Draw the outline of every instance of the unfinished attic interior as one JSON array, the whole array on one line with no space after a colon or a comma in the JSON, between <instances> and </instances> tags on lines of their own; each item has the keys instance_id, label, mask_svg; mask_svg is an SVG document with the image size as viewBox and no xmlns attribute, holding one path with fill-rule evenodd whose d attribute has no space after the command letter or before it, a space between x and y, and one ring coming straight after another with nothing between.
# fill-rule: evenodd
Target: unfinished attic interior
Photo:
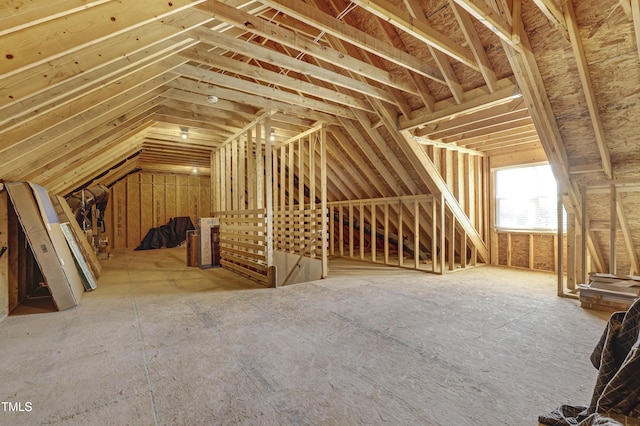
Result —
<instances>
[{"instance_id":1,"label":"unfinished attic interior","mask_svg":"<svg viewBox=\"0 0 640 426\"><path fill-rule=\"evenodd\" d=\"M165 1L65 0L30 2L11 0L0 3L0 352L14 364L0 368L0 421L89 424L110 418L117 423L164 424L349 424L389 422L393 424L530 424L562 403L591 401L597 374L588 360L609 315L597 311L627 310L638 296L640 232L640 2L633 0L180 0ZM79 354L85 354L81 368L118 361L120 370L99 372L96 388L78 400L72 360ZM70 395L49 403L45 395L61 392L53 385L33 386L49 369L25 367L48 357L50 352ZM640 400L609 406L594 397L590 416L639 417ZM185 373L174 358L180 353L194 368ZM153 231L171 235L171 242L152 240ZM292 369L263 357L273 352Z\"/></svg>"}]
</instances>

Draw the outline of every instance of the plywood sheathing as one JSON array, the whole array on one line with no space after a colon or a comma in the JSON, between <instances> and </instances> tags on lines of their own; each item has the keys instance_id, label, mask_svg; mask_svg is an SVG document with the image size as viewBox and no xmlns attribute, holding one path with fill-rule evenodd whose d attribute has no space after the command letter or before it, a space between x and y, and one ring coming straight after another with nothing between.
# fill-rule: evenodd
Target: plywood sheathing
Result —
<instances>
[{"instance_id":1,"label":"plywood sheathing","mask_svg":"<svg viewBox=\"0 0 640 426\"><path fill-rule=\"evenodd\" d=\"M640 159L640 146L637 141L637 129L640 106L638 100L640 72L633 35L633 23L628 20L618 2L610 1L604 2L590 0L574 2L575 11L595 94L597 99L615 178L638 178L638 173L625 166L631 161ZM571 166L592 165L595 171L589 179L603 179L603 175L597 172L600 163L600 159L584 96L577 74L576 64L570 45L548 21L540 16L539 10L534 7L523 7L523 18L561 133Z\"/></svg>"},{"instance_id":2,"label":"plywood sheathing","mask_svg":"<svg viewBox=\"0 0 640 426\"><path fill-rule=\"evenodd\" d=\"M532 243L534 251L533 256L533 269L540 270L554 271L556 265L554 239L554 235L548 235L541 234L537 235L533 235L532 238L533 239Z\"/></svg>"},{"instance_id":3,"label":"plywood sheathing","mask_svg":"<svg viewBox=\"0 0 640 426\"><path fill-rule=\"evenodd\" d=\"M529 234L511 234L511 266L525 268L529 268Z\"/></svg>"},{"instance_id":4,"label":"plywood sheathing","mask_svg":"<svg viewBox=\"0 0 640 426\"><path fill-rule=\"evenodd\" d=\"M620 199L628 224L635 224L640 223L640 196L636 193L621 193L617 195ZM637 249L640 247L640 232L631 232L633 250L636 256L640 256L640 250ZM624 253L629 253L625 248ZM621 268L621 272L625 271ZM635 271L639 273L640 271Z\"/></svg>"},{"instance_id":5,"label":"plywood sheathing","mask_svg":"<svg viewBox=\"0 0 640 426\"><path fill-rule=\"evenodd\" d=\"M604 263L607 265L607 273L611 261L610 254L611 245L610 240L611 219L610 196L609 192L589 193L587 195L587 212L590 220L588 228L597 245L600 249ZM616 217L616 242L615 249L616 264L618 268L618 273L624 274L631 273L632 261L630 254L626 247L623 232L622 232L618 217ZM637 209L640 208L640 199L636 193L618 193L617 195L628 221L632 223L637 223L638 218ZM634 247L638 247L638 237L632 232Z\"/></svg>"},{"instance_id":6,"label":"plywood sheathing","mask_svg":"<svg viewBox=\"0 0 640 426\"><path fill-rule=\"evenodd\" d=\"M622 165L640 161L640 141L638 137L638 125L640 121L640 71L637 47L635 43L633 22L627 18L622 7L617 7L617 2L609 1L604 4L594 0L574 2L583 42L592 77L594 90L598 96L599 106L605 133L607 137L615 177L619 179L629 178L637 180L640 175L638 171L621 167Z\"/></svg>"},{"instance_id":7,"label":"plywood sheathing","mask_svg":"<svg viewBox=\"0 0 640 426\"><path fill-rule=\"evenodd\" d=\"M534 4L524 1L522 11L522 17L547 93L549 101L558 125L568 158L574 163L599 165L599 155L590 121L585 98L577 74L577 66L569 43L551 24Z\"/></svg>"}]
</instances>

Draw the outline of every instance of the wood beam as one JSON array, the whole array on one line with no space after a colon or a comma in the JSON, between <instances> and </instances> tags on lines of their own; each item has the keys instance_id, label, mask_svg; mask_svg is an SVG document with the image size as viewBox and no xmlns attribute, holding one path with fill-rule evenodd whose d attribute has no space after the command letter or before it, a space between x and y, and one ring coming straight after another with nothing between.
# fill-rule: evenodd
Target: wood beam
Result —
<instances>
[{"instance_id":1,"label":"wood beam","mask_svg":"<svg viewBox=\"0 0 640 426\"><path fill-rule=\"evenodd\" d=\"M10 76L19 73L32 66L47 62L71 51L75 51L96 44L101 40L134 29L150 22L157 21L188 8L205 0L174 0L170 2L141 2L124 5L114 2L107 2L58 19L43 22L38 25L0 36L0 43L3 47L0 59L0 75Z\"/></svg>"},{"instance_id":2,"label":"wood beam","mask_svg":"<svg viewBox=\"0 0 640 426\"><path fill-rule=\"evenodd\" d=\"M495 73L473 23L470 14L459 6L454 0L449 0L449 4L454 13L467 42L471 49L477 63L480 71L490 92L497 90L497 78Z\"/></svg>"},{"instance_id":3,"label":"wood beam","mask_svg":"<svg viewBox=\"0 0 640 426\"><path fill-rule=\"evenodd\" d=\"M415 20L410 17L409 14L385 0L352 0L353 3L357 5L382 19L391 23L402 30L452 58L474 69L479 70L472 53L468 50L457 44L452 41L443 34L435 30L431 27L422 19Z\"/></svg>"},{"instance_id":4,"label":"wood beam","mask_svg":"<svg viewBox=\"0 0 640 426\"><path fill-rule=\"evenodd\" d=\"M54 108L58 107L64 104L72 103L83 96L99 90L114 80L120 80L145 68L163 61L183 49L197 42L184 37L180 37L176 39L166 40L148 48L111 63L90 71L82 73L46 90L32 95L19 101L0 108L0 124L1 128L35 118Z\"/></svg>"},{"instance_id":5,"label":"wood beam","mask_svg":"<svg viewBox=\"0 0 640 426\"><path fill-rule=\"evenodd\" d=\"M201 25L212 19L195 11L187 10L165 19L161 22L155 21L126 32L115 34L107 39L76 51L68 51L64 55L35 66L9 77L3 75L3 81L0 87L0 107L15 104L30 96L47 91L52 99L66 95L67 88L57 88L57 86L73 81L69 86L84 87L87 83L84 78L95 82L100 74L105 81L115 72L125 68L127 62L137 63L138 59L149 53L146 49L159 45L195 26ZM187 39L173 40L176 46ZM55 68L55 73L50 72Z\"/></svg>"},{"instance_id":6,"label":"wood beam","mask_svg":"<svg viewBox=\"0 0 640 426\"><path fill-rule=\"evenodd\" d=\"M204 28L198 28L189 32L190 35L199 40L210 45L219 47L280 67L295 71L302 74L364 94L372 96L390 103L394 103L394 99L384 90L356 80L335 72L330 71L264 47L255 43L250 43L245 40L232 37Z\"/></svg>"},{"instance_id":7,"label":"wood beam","mask_svg":"<svg viewBox=\"0 0 640 426\"><path fill-rule=\"evenodd\" d=\"M443 119L448 116L463 113L467 114L507 103L519 96L519 88L507 79L500 80L498 84L500 88L492 93L487 87L479 88L468 91L463 94L463 103L458 104L452 100L437 102L435 111L431 111L427 108L423 108L413 111L408 119L400 118L398 125L399 130L410 130L420 126L424 126Z\"/></svg>"},{"instance_id":8,"label":"wood beam","mask_svg":"<svg viewBox=\"0 0 640 426\"><path fill-rule=\"evenodd\" d=\"M61 126L65 122L87 111L96 106L122 94L124 91L131 90L153 80L153 84L163 84L177 77L170 75L165 75L167 70L180 64L183 60L174 57L157 64L141 69L137 72L99 87L94 91L87 93L71 102L61 104L25 122L14 123L10 122L0 127L0 152L21 141L35 136L54 126Z\"/></svg>"},{"instance_id":9,"label":"wood beam","mask_svg":"<svg viewBox=\"0 0 640 426\"><path fill-rule=\"evenodd\" d=\"M482 2L478 0L454 0L458 5L464 9L498 36L513 47L517 46L512 39L512 29L511 24L504 19L496 10L489 6L486 2Z\"/></svg>"},{"instance_id":10,"label":"wood beam","mask_svg":"<svg viewBox=\"0 0 640 426\"><path fill-rule=\"evenodd\" d=\"M610 241L609 252L609 273L615 275L617 272L617 254L616 250L617 240L617 192L615 186L611 184L610 191L610 222L609 231Z\"/></svg>"},{"instance_id":11,"label":"wood beam","mask_svg":"<svg viewBox=\"0 0 640 426\"><path fill-rule=\"evenodd\" d=\"M467 234L468 238L477 248L478 254L483 260L488 261L488 251L487 246L450 190L424 149L407 130L398 131L396 127L395 116L378 101L371 100L385 124L385 126L412 164L424 183L429 189L434 196L442 196L449 207L457 222Z\"/></svg>"},{"instance_id":12,"label":"wood beam","mask_svg":"<svg viewBox=\"0 0 640 426\"><path fill-rule=\"evenodd\" d=\"M553 0L532 0L534 3L542 12L553 25L562 29L566 31L567 27L565 21L565 16L563 15L563 11L559 8Z\"/></svg>"},{"instance_id":13,"label":"wood beam","mask_svg":"<svg viewBox=\"0 0 640 426\"><path fill-rule=\"evenodd\" d=\"M97 147L110 144L114 141L125 143L130 138L143 131L153 124L151 117L160 106L152 102L140 106L109 122L86 131L86 133L65 142L65 149L48 150L46 155L41 154L35 159L20 173L24 176L18 180L47 179L50 175L55 176L73 168L88 158L93 156Z\"/></svg>"},{"instance_id":14,"label":"wood beam","mask_svg":"<svg viewBox=\"0 0 640 426\"><path fill-rule=\"evenodd\" d=\"M359 98L342 93L311 83L279 73L255 66L251 66L244 62L210 52L203 45L199 45L187 50L183 51L180 55L193 61L250 78L269 83L280 88L285 88L317 97L344 105L351 106L373 113L372 107Z\"/></svg>"},{"instance_id":15,"label":"wood beam","mask_svg":"<svg viewBox=\"0 0 640 426\"><path fill-rule=\"evenodd\" d=\"M220 19L246 31L256 34L284 45L348 71L357 73L367 78L397 89L418 95L413 87L385 70L350 56L346 56L342 53L316 41L308 39L292 31L261 18L224 4L216 0L212 0L198 6L197 8L209 14L215 18ZM442 76L434 67L428 78L442 82ZM422 66L427 70L430 68Z\"/></svg>"},{"instance_id":16,"label":"wood beam","mask_svg":"<svg viewBox=\"0 0 640 426\"><path fill-rule=\"evenodd\" d=\"M206 98L210 95L215 95L220 99L233 100L240 107L252 105L262 109L278 111L329 123L336 123L336 118L332 115L307 108L287 103L264 98L264 97L243 92L214 85L216 73L202 69L198 73L200 82L189 79L182 79L177 83L170 85L172 87L184 89L188 90L187 97L196 97L202 102L206 102ZM167 96L174 96L174 92L170 92ZM206 80L209 83L201 83Z\"/></svg>"},{"instance_id":17,"label":"wood beam","mask_svg":"<svg viewBox=\"0 0 640 426\"><path fill-rule=\"evenodd\" d=\"M259 109L249 105L245 105L240 103L223 99L219 99L217 103L213 104L208 102L206 93L201 92L197 83L190 80L185 83L181 80L175 84L168 86L168 90L163 95L165 98L182 103L192 103L192 104L226 111L232 113L239 118L246 121L252 119ZM197 92L191 91L194 87ZM180 76L173 74L177 78Z\"/></svg>"},{"instance_id":18,"label":"wood beam","mask_svg":"<svg viewBox=\"0 0 640 426\"><path fill-rule=\"evenodd\" d=\"M65 195L82 184L93 180L95 176L106 170L108 170L140 150L142 143L142 137L139 140L131 141L131 144L119 144L101 152L100 155L94 157L90 161L80 165L61 176L57 176L54 180L40 183L47 188L51 194Z\"/></svg>"},{"instance_id":19,"label":"wood beam","mask_svg":"<svg viewBox=\"0 0 640 426\"><path fill-rule=\"evenodd\" d=\"M636 43L638 50L639 58L640 60L640 0L631 0L631 10L633 19L635 36L636 38ZM626 0L621 0L624 1Z\"/></svg>"},{"instance_id":20,"label":"wood beam","mask_svg":"<svg viewBox=\"0 0 640 426\"><path fill-rule=\"evenodd\" d=\"M109 0L96 0L92 1L80 0L61 0L54 2L29 2L21 3L19 7L14 3L7 1L0 4L0 36L56 19L108 2Z\"/></svg>"},{"instance_id":21,"label":"wood beam","mask_svg":"<svg viewBox=\"0 0 640 426\"><path fill-rule=\"evenodd\" d=\"M208 70L188 64L185 64L175 68L172 72L176 73L182 76L190 77L195 79L249 94L253 97L263 97L271 100L285 103L329 114L352 119L353 115L349 108L331 103L299 95L273 87L238 78L233 77L229 75ZM217 92L214 88L213 92ZM221 98L225 96L217 96Z\"/></svg>"},{"instance_id":22,"label":"wood beam","mask_svg":"<svg viewBox=\"0 0 640 426\"><path fill-rule=\"evenodd\" d=\"M315 8L297 0L261 0L261 2L303 22L309 23L331 35L396 64L445 85L444 77L439 75L439 71L423 61L411 55L384 42L373 36L344 23L344 22L325 13L320 12Z\"/></svg>"},{"instance_id":23,"label":"wood beam","mask_svg":"<svg viewBox=\"0 0 640 426\"><path fill-rule=\"evenodd\" d=\"M626 212L625 211L622 198L618 195L616 198L616 213L620 226L629 257L631 261L631 266L633 270L632 274L640 274L640 263L633 240L633 233L630 228Z\"/></svg>"},{"instance_id":24,"label":"wood beam","mask_svg":"<svg viewBox=\"0 0 640 426\"><path fill-rule=\"evenodd\" d=\"M427 146L431 146L444 149L448 149L454 151L468 154L484 156L482 152L475 150L462 147L453 144L449 144L441 142L428 139L422 137L414 136L415 139L419 144Z\"/></svg>"},{"instance_id":25,"label":"wood beam","mask_svg":"<svg viewBox=\"0 0 640 426\"><path fill-rule=\"evenodd\" d=\"M588 64L584 50L572 2L572 0L565 0L563 2L567 28L568 28L573 53L576 61L582 87L585 96L598 149L604 172L609 179L613 179L613 172L611 163L610 154L601 119L597 99L593 87L591 76L588 69Z\"/></svg>"},{"instance_id":26,"label":"wood beam","mask_svg":"<svg viewBox=\"0 0 640 426\"><path fill-rule=\"evenodd\" d=\"M15 170L27 166L29 162L34 160L36 154L46 156L46 152L62 147L66 141L86 133L87 129L106 121L112 120L141 104L151 101L161 95L166 89L161 87L168 81L165 74L152 80L146 82L133 89L106 100L65 121L59 122L39 133L14 144L2 151L2 155L11 160L2 162L0 166L0 176L8 176L8 170Z\"/></svg>"}]
</instances>

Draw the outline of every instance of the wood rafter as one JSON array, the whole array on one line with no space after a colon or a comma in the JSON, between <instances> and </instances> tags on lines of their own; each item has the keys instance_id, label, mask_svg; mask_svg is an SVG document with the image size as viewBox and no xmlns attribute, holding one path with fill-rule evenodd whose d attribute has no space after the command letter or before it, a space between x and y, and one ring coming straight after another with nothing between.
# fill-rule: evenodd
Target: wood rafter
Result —
<instances>
[{"instance_id":1,"label":"wood rafter","mask_svg":"<svg viewBox=\"0 0 640 426\"><path fill-rule=\"evenodd\" d=\"M454 0L449 0L449 4L454 13L467 42L472 48L472 52L475 58L487 86L491 92L497 90L496 84L497 78L480 39L475 28L469 13L458 5Z\"/></svg>"},{"instance_id":2,"label":"wood rafter","mask_svg":"<svg viewBox=\"0 0 640 426\"><path fill-rule=\"evenodd\" d=\"M613 178L612 168L609 150L600 115L598 104L593 87L591 76L589 72L588 65L574 11L572 1L566 0L563 2L567 26L574 55L577 65L584 94L591 119L591 123L593 128L603 170L609 179Z\"/></svg>"},{"instance_id":3,"label":"wood rafter","mask_svg":"<svg viewBox=\"0 0 640 426\"><path fill-rule=\"evenodd\" d=\"M533 1L547 18L556 26L566 30L568 25L565 21L565 16L563 15L563 11L559 8L553 0L533 0Z\"/></svg>"},{"instance_id":4,"label":"wood rafter","mask_svg":"<svg viewBox=\"0 0 640 426\"><path fill-rule=\"evenodd\" d=\"M398 126L401 130L408 130L438 121L445 117L461 113L469 113L475 111L480 111L491 107L510 102L520 95L517 86L507 80L503 80L498 83L500 88L492 93L486 87L472 90L463 94L463 102L459 104L454 101L441 101L436 104L436 110L432 111L426 108L413 111L410 118L406 119L400 118Z\"/></svg>"},{"instance_id":5,"label":"wood rafter","mask_svg":"<svg viewBox=\"0 0 640 426\"><path fill-rule=\"evenodd\" d=\"M297 59L285 54L279 53L254 43L250 43L243 39L239 39L232 37L204 28L197 28L188 33L203 42L217 47L221 47L279 67L283 67L348 89L378 98L390 103L394 102L391 96L383 90L365 83L358 81L335 72L330 71Z\"/></svg>"},{"instance_id":6,"label":"wood rafter","mask_svg":"<svg viewBox=\"0 0 640 426\"><path fill-rule=\"evenodd\" d=\"M215 188L225 174L216 173L212 180L195 177L228 166L244 174L244 165L230 158L248 149L262 155L267 144L277 160L274 184L256 183L263 174L253 157L255 191L274 201L307 202L322 174L330 180L321 184L331 200L363 200L431 193L433 205L387 205L384 221L401 234L418 234L434 253L445 252L450 269L487 259L486 243L492 242L491 214L486 213L491 193L487 178L491 169L548 160L559 183L561 199L573 219L568 233L585 235L578 270L573 245L567 275L583 274L590 268L638 272L639 216L632 210L640 196L633 128L640 109L635 101L640 53L640 0L439 0L178 0L157 4L118 2L111 0L11 0L0 11L0 180L30 180L44 185L53 193L66 193L91 182L114 183L133 172L184 173ZM306 132L319 125L325 144L297 151L301 145L279 145ZM358 220L364 220L372 207L358 202L350 209ZM586 192L595 190L607 195L590 196L592 200L609 199L605 206L587 204ZM236 178L228 198L243 199L244 188ZM308 165L316 172L294 177L295 170L277 176L286 169L303 169ZM292 191L294 178L310 191ZM445 255L434 261L444 271ZM383 223L380 207L373 222ZM237 136L257 121L257 128ZM273 145L266 129L274 130ZM207 198L207 187L199 195Z\"/></svg>"},{"instance_id":7,"label":"wood rafter","mask_svg":"<svg viewBox=\"0 0 640 426\"><path fill-rule=\"evenodd\" d=\"M636 40L636 44L638 49L639 58L640 60L640 0L630 0L631 4L631 9L633 20ZM626 0L621 0L624 1Z\"/></svg>"},{"instance_id":8,"label":"wood rafter","mask_svg":"<svg viewBox=\"0 0 640 426\"><path fill-rule=\"evenodd\" d=\"M444 117L440 120L419 128L413 133L417 136L426 136L438 132L454 131L460 128L472 128L494 122L499 123L503 118L507 119L515 115L522 116L528 116L528 109L521 98L516 98L510 102L480 111L474 113L464 114L463 113Z\"/></svg>"},{"instance_id":9,"label":"wood rafter","mask_svg":"<svg viewBox=\"0 0 640 426\"><path fill-rule=\"evenodd\" d=\"M634 246L632 233L621 197L619 195L616 199L616 206L615 204L616 215L618 219L623 236L627 252L631 260L631 265L633 269L633 273L637 274L640 273L640 262L636 250Z\"/></svg>"},{"instance_id":10,"label":"wood rafter","mask_svg":"<svg viewBox=\"0 0 640 426\"><path fill-rule=\"evenodd\" d=\"M385 68L381 58L367 51L360 53L356 47L347 43L343 43L340 39L330 35L324 35L324 38L338 51L342 52L346 56L357 56L362 55L366 62L378 68ZM394 100L394 104L406 118L410 113L411 109L406 100L405 94L396 89L391 88L390 93ZM397 36L394 27L379 20L375 21L385 36L387 41L395 47L399 46L392 44L392 39ZM331 4L337 9L348 10L350 6L343 0L331 0ZM420 87L416 83L419 78L413 78L414 74L409 70L405 70L409 81L414 83L416 87ZM315 0L315 4L324 12L328 12L328 5L321 1ZM345 23L350 24L352 20L352 15L348 14L341 17ZM428 98L429 94L421 92L422 86L416 90L424 98ZM362 75L358 77L362 80Z\"/></svg>"},{"instance_id":11,"label":"wood rafter","mask_svg":"<svg viewBox=\"0 0 640 426\"><path fill-rule=\"evenodd\" d=\"M360 48L413 71L435 81L445 84L444 77L434 68L403 51L392 46L366 33L346 24L342 21L324 13L320 12L316 9L297 0L262 0L262 2L295 18L313 25L323 31Z\"/></svg>"},{"instance_id":12,"label":"wood rafter","mask_svg":"<svg viewBox=\"0 0 640 426\"><path fill-rule=\"evenodd\" d=\"M436 31L428 25L425 20L421 19L416 20L412 19L410 15L392 4L384 0L351 0L356 4L366 10L384 20L390 22L397 27L443 53L472 68L479 70L472 53L468 50L455 43L442 34Z\"/></svg>"},{"instance_id":13,"label":"wood rafter","mask_svg":"<svg viewBox=\"0 0 640 426\"><path fill-rule=\"evenodd\" d=\"M353 106L366 111L372 112L372 108L361 99L320 86L262 68L249 65L243 61L232 59L228 57L211 53L202 45L187 50L181 53L182 56L191 60L226 71L231 72L268 83L280 88L285 88L309 95L314 96L337 103L348 106ZM227 76L221 75L222 79Z\"/></svg>"},{"instance_id":14,"label":"wood rafter","mask_svg":"<svg viewBox=\"0 0 640 426\"><path fill-rule=\"evenodd\" d=\"M510 23L500 15L501 14L487 4L487 3L476 0L454 0L457 4L482 23L493 32L505 41L514 47L518 44L513 41L512 27Z\"/></svg>"},{"instance_id":15,"label":"wood rafter","mask_svg":"<svg viewBox=\"0 0 640 426\"><path fill-rule=\"evenodd\" d=\"M338 67L357 73L369 79L406 92L417 94L415 88L385 70L350 56L346 56L342 53L327 46L301 36L292 31L258 17L223 4L218 1L210 1L197 7L198 8L237 27L295 49L299 52L309 55ZM433 78L441 80L443 78L434 70ZM298 83L300 80L295 79Z\"/></svg>"},{"instance_id":16,"label":"wood rafter","mask_svg":"<svg viewBox=\"0 0 640 426\"><path fill-rule=\"evenodd\" d=\"M456 76L451 65L448 60L446 55L440 50L436 50L433 46L429 45L429 50L440 70L445 78L446 83L456 102L461 103L463 89ZM405 3L409 12L412 22L419 21L428 27L429 24L425 16L421 6L416 0L405 0Z\"/></svg>"},{"instance_id":17,"label":"wood rafter","mask_svg":"<svg viewBox=\"0 0 640 426\"><path fill-rule=\"evenodd\" d=\"M77 51L67 52L59 57L38 65L30 66L28 70L2 78L3 83L0 87L0 107L16 104L31 96L45 91L50 94L52 99L60 95L64 96L75 87L83 87L88 83L85 79L98 81L110 78L111 73L127 68L127 62L137 63L141 56L135 54L144 46L150 47L169 40L194 26L201 25L211 19L187 10L171 17L161 23L154 21L132 30L114 35L101 43L97 43ZM172 45L177 45L182 41L175 41ZM55 73L51 74L50 69L56 69ZM67 86L58 89L59 84ZM169 23L180 27L170 26Z\"/></svg>"},{"instance_id":18,"label":"wood rafter","mask_svg":"<svg viewBox=\"0 0 640 426\"><path fill-rule=\"evenodd\" d=\"M252 96L258 96L316 111L348 118L354 118L349 109L345 107L281 90L261 84L246 80L233 77L227 74L219 73L211 71L191 65L185 64L174 69L173 72L188 77L212 84L248 94ZM217 89L211 89L209 94L216 94L220 98L224 98L229 99L222 93L228 93ZM254 105L262 105L257 102L253 102Z\"/></svg>"}]
</instances>

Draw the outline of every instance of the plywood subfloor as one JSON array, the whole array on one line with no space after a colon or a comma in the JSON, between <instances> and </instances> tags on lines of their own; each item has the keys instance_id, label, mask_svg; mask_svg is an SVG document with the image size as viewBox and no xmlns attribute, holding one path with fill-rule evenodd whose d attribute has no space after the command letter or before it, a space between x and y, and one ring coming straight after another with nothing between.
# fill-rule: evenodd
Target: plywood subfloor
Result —
<instances>
[{"instance_id":1,"label":"plywood subfloor","mask_svg":"<svg viewBox=\"0 0 640 426\"><path fill-rule=\"evenodd\" d=\"M0 401L31 403L31 412L11 413L0 411L0 424L74 424L188 425L209 424L291 425L308 424L337 425L376 424L405 425L535 425L537 416L563 403L588 403L596 372L587 359L605 324L602 314L580 308L576 301L555 297L555 276L491 267L481 267L444 276L337 260L331 262L331 279L274 289L261 288L222 269L202 270L184 267L184 248L140 252L116 251L110 260L102 262L104 270L96 291L85 294L79 307L62 312L10 317L0 324Z\"/></svg>"}]
</instances>

